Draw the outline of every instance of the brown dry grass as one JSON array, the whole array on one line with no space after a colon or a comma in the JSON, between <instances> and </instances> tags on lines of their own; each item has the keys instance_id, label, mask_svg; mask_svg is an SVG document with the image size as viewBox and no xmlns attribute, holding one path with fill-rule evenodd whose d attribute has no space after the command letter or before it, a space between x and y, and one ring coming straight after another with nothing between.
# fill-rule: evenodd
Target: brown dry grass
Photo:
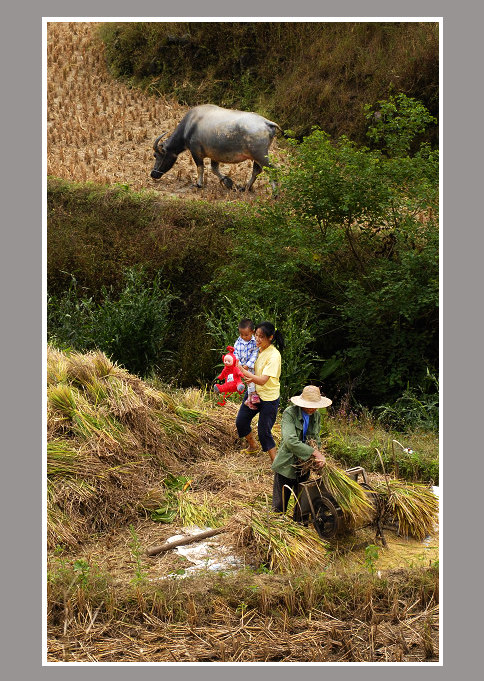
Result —
<instances>
[{"instance_id":1,"label":"brown dry grass","mask_svg":"<svg viewBox=\"0 0 484 681\"><path fill-rule=\"evenodd\" d=\"M436 576L425 571L438 558L438 540L426 545L387 534L388 547L375 562L383 577L369 575L365 562L365 547L375 542L374 529L368 528L333 545L331 554L314 544L317 536L312 526L305 530L312 557L299 554L297 567L288 570L274 560L278 535L273 526L274 549L253 532L253 513L264 519L264 501L270 499L272 475L267 454L241 455L234 425L238 402L229 402L221 409L201 391L157 390L108 361L102 353L70 354L48 350L48 389L62 387L57 400L48 403L48 475L48 661L160 662L213 661L436 661L438 646L438 616ZM242 569L222 574L208 572L176 580L172 575L191 566L190 561L172 550L149 558L145 551L184 531L180 520L166 524L150 520L150 513L164 496L163 480L169 470L190 480L185 500L225 514L226 531L208 541L215 554L229 552L242 560ZM81 413L99 419L113 413L126 430L114 445L107 436L78 424ZM75 565L81 563L88 567L84 584ZM68 388L75 399L62 400ZM263 563L273 568L274 573L258 567ZM133 547L133 536L138 539L138 554Z\"/></svg>"},{"instance_id":2,"label":"brown dry grass","mask_svg":"<svg viewBox=\"0 0 484 681\"><path fill-rule=\"evenodd\" d=\"M227 607L220 601L214 601L210 625L198 623L196 602L188 598L187 603L195 622L172 623L149 612L143 614L144 625L131 622L117 622L115 626L98 623L93 619L96 613L86 614L85 619L70 626L68 635L61 635L58 629L51 629L48 661L136 662L403 662L436 661L435 655L438 649L438 637L436 630L437 607L429 608L403 621L385 621L376 617L373 623L360 620L346 621L328 617L326 613L315 609L310 620L305 617L274 617L265 615L254 608L241 613Z\"/></svg>"},{"instance_id":3,"label":"brown dry grass","mask_svg":"<svg viewBox=\"0 0 484 681\"><path fill-rule=\"evenodd\" d=\"M100 352L66 354L49 348L47 359L47 434L48 438L47 467L49 477L48 490L48 544L51 549L60 544L72 548L88 538L90 532L110 530L137 518L141 501L152 489L159 489L168 472L178 474L185 469L186 463L218 458L220 450L228 448L237 438L231 411L211 414L205 409L196 413L197 421L187 420L187 409L167 394L151 388L139 379L111 362Z\"/></svg>"},{"instance_id":4,"label":"brown dry grass","mask_svg":"<svg viewBox=\"0 0 484 681\"><path fill-rule=\"evenodd\" d=\"M144 561L148 581L135 588L127 583L134 572L127 533L114 533L102 545L93 541L85 546L84 558L111 574L113 582L88 591L70 581L62 589L49 585L48 661L149 662L195 662L338 661L367 662L436 661L438 654L438 596L433 579L423 572L389 571L384 581L354 571L344 579L333 573L326 576L299 572L293 575L256 574L250 570L227 576L203 575L182 580L166 579L168 573L186 565L171 552ZM168 537L174 530L141 520L135 528L143 543Z\"/></svg>"},{"instance_id":5,"label":"brown dry grass","mask_svg":"<svg viewBox=\"0 0 484 681\"><path fill-rule=\"evenodd\" d=\"M153 142L158 135L165 131L172 132L188 109L169 99L146 94L135 88L131 89L113 79L108 73L103 55L103 45L96 35L97 22L49 22L47 31L47 171L49 175L76 182L90 181L101 184L128 184L134 190L151 189L161 194L185 193L203 198L230 200L251 200L251 195L226 191L207 167L205 177L206 187L199 191L192 186L196 179L196 167L188 152L181 154L174 168L158 183L148 177L153 165ZM247 161L240 164L223 166L223 170L238 184L244 184L250 175L252 163ZM254 195L271 195L267 179L259 177L256 182ZM271 154L277 162L281 152L275 139L271 148Z\"/></svg>"}]
</instances>

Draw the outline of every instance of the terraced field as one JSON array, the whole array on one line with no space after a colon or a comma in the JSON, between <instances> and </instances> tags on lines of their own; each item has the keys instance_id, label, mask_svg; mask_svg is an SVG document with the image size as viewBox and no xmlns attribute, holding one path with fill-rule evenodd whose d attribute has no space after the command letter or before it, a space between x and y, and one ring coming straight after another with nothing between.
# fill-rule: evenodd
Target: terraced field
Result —
<instances>
[{"instance_id":1,"label":"terraced field","mask_svg":"<svg viewBox=\"0 0 484 681\"><path fill-rule=\"evenodd\" d=\"M47 171L49 175L76 182L90 181L103 184L127 184L134 190L151 189L162 194L180 194L212 199L235 200L251 200L253 196L227 191L210 171L206 173L206 188L198 190L192 186L196 179L196 167L188 152L181 154L174 168L157 183L149 177L153 162L153 143L156 137L164 131L172 132L188 109L175 101L129 88L109 76L103 55L103 46L96 34L97 23L75 23L49 22L47 34ZM236 165L222 167L237 184L243 184L250 175L252 162L246 161ZM259 177L254 188L254 195L270 195L270 188L265 177ZM275 139L271 149L271 156L277 162L283 155Z\"/></svg>"}]
</instances>

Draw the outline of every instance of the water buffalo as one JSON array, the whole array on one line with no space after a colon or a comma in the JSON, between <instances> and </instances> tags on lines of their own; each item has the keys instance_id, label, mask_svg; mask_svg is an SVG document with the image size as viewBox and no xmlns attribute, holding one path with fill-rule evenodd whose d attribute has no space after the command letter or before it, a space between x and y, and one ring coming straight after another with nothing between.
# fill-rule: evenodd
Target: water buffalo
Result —
<instances>
[{"instance_id":1,"label":"water buffalo","mask_svg":"<svg viewBox=\"0 0 484 681\"><path fill-rule=\"evenodd\" d=\"M219 163L239 163L248 159L253 160L252 176L246 186L238 188L251 190L253 183L264 167L270 167L268 150L279 126L258 114L227 109L215 105L205 104L190 109L167 140L160 145L160 141L168 132L156 138L153 148L156 161L150 177L157 179L172 168L179 154L185 150L189 150L198 169L197 187L203 187L204 157L211 158L211 170L227 188L233 189L232 179L219 171Z\"/></svg>"}]
</instances>

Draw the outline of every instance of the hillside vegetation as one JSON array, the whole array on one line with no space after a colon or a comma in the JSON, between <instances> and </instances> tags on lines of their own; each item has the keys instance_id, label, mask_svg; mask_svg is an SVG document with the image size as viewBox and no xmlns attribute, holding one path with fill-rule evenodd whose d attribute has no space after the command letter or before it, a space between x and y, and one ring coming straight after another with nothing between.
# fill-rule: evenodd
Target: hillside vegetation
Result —
<instances>
[{"instance_id":1,"label":"hillside vegetation","mask_svg":"<svg viewBox=\"0 0 484 681\"><path fill-rule=\"evenodd\" d=\"M412 158L400 152L391 133L385 138L392 155L359 147L342 137L336 145L323 132L315 131L291 151L292 164L275 172L281 192L277 201L214 203L157 198L156 194L131 192L127 187L104 188L49 181L49 241L48 245L49 327L51 341L65 347L88 349L98 347L142 376L152 371L186 385L211 383L221 351L234 340L236 320L244 316L274 319L288 341L282 380L284 400L305 381L324 382L326 391L339 401L375 407L400 400L399 407L383 409L396 428L406 427L398 412L413 412L411 426L437 427L438 281L438 157L424 144ZM376 126L375 135L386 136Z\"/></svg>"},{"instance_id":2,"label":"hillside vegetation","mask_svg":"<svg viewBox=\"0 0 484 681\"><path fill-rule=\"evenodd\" d=\"M438 73L439 45L438 24L431 22L370 22L215 22L105 23L99 29L106 46L106 58L112 75L153 94L173 96L180 102L188 106L209 102L233 108L258 111L300 136L309 133L314 124L334 136L345 134L360 142L364 141L363 106L402 92L423 102L433 115L438 115ZM431 137L437 142L436 132L432 130Z\"/></svg>"}]
</instances>

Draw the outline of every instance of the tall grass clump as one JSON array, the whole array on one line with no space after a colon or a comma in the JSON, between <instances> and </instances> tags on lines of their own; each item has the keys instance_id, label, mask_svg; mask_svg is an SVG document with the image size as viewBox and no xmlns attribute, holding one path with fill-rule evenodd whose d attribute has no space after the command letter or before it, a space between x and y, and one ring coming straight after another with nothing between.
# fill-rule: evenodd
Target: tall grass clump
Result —
<instances>
[{"instance_id":1,"label":"tall grass clump","mask_svg":"<svg viewBox=\"0 0 484 681\"><path fill-rule=\"evenodd\" d=\"M362 138L365 130L360 117L364 104L382 99L397 90L421 99L434 112L438 112L438 73L439 39L438 24L434 22L206 22L127 23L111 22L100 25L100 30L110 71L116 77L140 86L150 93L174 96L177 100L189 105L211 102L224 106L258 111L299 135L308 134L312 125L319 125L332 134L347 134Z\"/></svg>"},{"instance_id":2,"label":"tall grass clump","mask_svg":"<svg viewBox=\"0 0 484 681\"><path fill-rule=\"evenodd\" d=\"M394 403L377 406L374 411L382 424L404 433L409 430L423 430L437 432L439 427L439 382L436 376L427 371L427 374L419 385L413 388L409 386L405 389L402 395L396 399Z\"/></svg>"},{"instance_id":3,"label":"tall grass clump","mask_svg":"<svg viewBox=\"0 0 484 681\"><path fill-rule=\"evenodd\" d=\"M132 372L142 376L167 360L166 341L171 329L171 310L177 298L162 281L161 272L151 281L147 280L146 274L137 267L126 271L124 287L118 297L107 287L102 289L102 303L96 304L91 297L80 295L74 277L68 291L62 296L50 296L48 300L48 327L49 341L59 347L86 350L98 349Z\"/></svg>"}]
</instances>

